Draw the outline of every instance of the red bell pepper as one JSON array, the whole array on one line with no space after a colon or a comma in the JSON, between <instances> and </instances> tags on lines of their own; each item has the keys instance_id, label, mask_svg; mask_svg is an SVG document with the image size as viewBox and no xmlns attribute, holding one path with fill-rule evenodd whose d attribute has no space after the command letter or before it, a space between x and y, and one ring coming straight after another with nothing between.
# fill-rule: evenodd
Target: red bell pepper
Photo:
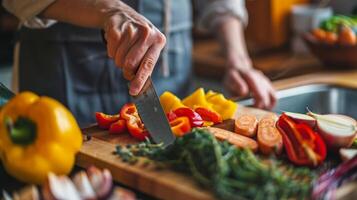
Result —
<instances>
[{"instance_id":1,"label":"red bell pepper","mask_svg":"<svg viewBox=\"0 0 357 200\"><path fill-rule=\"evenodd\" d=\"M279 119L277 123L277 127L281 134L282 134L284 146L287 154L290 161L298 165L316 166L320 164L325 160L326 156L326 146L321 137L315 132L307 125L302 123L298 123L294 122L291 118L284 114L282 114Z\"/></svg>"},{"instance_id":2,"label":"red bell pepper","mask_svg":"<svg viewBox=\"0 0 357 200\"><path fill-rule=\"evenodd\" d=\"M220 114L212 110L206 109L208 108L199 107L195 109L195 113L196 112L201 116L204 121L213 122L215 124L220 123L222 122L222 118Z\"/></svg>"},{"instance_id":3,"label":"red bell pepper","mask_svg":"<svg viewBox=\"0 0 357 200\"><path fill-rule=\"evenodd\" d=\"M179 117L186 117L189 119L191 127L200 127L202 126L204 122L202 118L198 113L191 109L190 108L182 107L183 108L179 108L173 111L173 113L169 113L169 117L168 115L169 121L175 119Z\"/></svg>"},{"instance_id":4,"label":"red bell pepper","mask_svg":"<svg viewBox=\"0 0 357 200\"><path fill-rule=\"evenodd\" d=\"M119 119L119 120L111 124L109 129L109 133L114 134L119 134L125 132L126 128L126 121L123 119Z\"/></svg>"},{"instance_id":5,"label":"red bell pepper","mask_svg":"<svg viewBox=\"0 0 357 200\"><path fill-rule=\"evenodd\" d=\"M119 120L120 116L118 115L108 115L101 112L96 112L95 115L98 126L103 129L110 129L108 128L112 125L111 124Z\"/></svg>"},{"instance_id":6,"label":"red bell pepper","mask_svg":"<svg viewBox=\"0 0 357 200\"><path fill-rule=\"evenodd\" d=\"M121 118L126 120L126 125L129 132L133 137L141 141L145 140L149 135L148 131L145 129L144 125L139 116L138 113L136 106L132 103L126 103L122 108L120 112Z\"/></svg>"},{"instance_id":7,"label":"red bell pepper","mask_svg":"<svg viewBox=\"0 0 357 200\"><path fill-rule=\"evenodd\" d=\"M184 134L189 132L191 129L191 127L189 119L186 117L178 117L170 122L171 129L175 136L179 137L184 135Z\"/></svg>"},{"instance_id":8,"label":"red bell pepper","mask_svg":"<svg viewBox=\"0 0 357 200\"><path fill-rule=\"evenodd\" d=\"M169 122L170 122L176 119L177 117L177 115L172 111L171 111L166 114L166 115Z\"/></svg>"}]
</instances>

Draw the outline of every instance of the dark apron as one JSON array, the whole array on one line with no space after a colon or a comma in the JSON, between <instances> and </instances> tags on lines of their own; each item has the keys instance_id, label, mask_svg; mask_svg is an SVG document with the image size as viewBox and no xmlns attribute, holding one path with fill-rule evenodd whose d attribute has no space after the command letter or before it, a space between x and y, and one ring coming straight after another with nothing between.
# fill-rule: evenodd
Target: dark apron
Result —
<instances>
[{"instance_id":1,"label":"dark apron","mask_svg":"<svg viewBox=\"0 0 357 200\"><path fill-rule=\"evenodd\" d=\"M35 29L21 28L19 36L20 46L19 73L19 91L29 90L41 95L49 96L59 100L71 110L81 126L87 125L94 122L94 112L99 111L111 114L117 113L123 104L130 101L128 93L127 81L123 79L121 70L116 67L113 61L107 57L106 48L101 38L100 31L96 29L83 28L62 23L58 23L46 29ZM152 75L156 89L160 95L165 89L184 96L189 86L191 71L191 7L190 0L172 0L171 25L170 38L168 42L169 56L170 77L165 78L161 75L160 62L156 66ZM155 26L162 30L163 20L163 0L128 0L129 4L150 20Z\"/></svg>"}]
</instances>

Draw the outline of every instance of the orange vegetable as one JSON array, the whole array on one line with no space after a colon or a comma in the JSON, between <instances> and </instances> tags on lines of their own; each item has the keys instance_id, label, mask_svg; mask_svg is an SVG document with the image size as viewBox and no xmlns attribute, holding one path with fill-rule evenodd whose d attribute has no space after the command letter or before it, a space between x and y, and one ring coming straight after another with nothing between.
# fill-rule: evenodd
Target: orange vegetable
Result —
<instances>
[{"instance_id":1,"label":"orange vegetable","mask_svg":"<svg viewBox=\"0 0 357 200\"><path fill-rule=\"evenodd\" d=\"M249 137L254 137L256 134L257 129L258 121L255 115L249 114L246 114L242 115L235 120L235 133L243 135Z\"/></svg>"},{"instance_id":2,"label":"orange vegetable","mask_svg":"<svg viewBox=\"0 0 357 200\"><path fill-rule=\"evenodd\" d=\"M258 145L256 141L248 137L242 136L230 131L219 128L213 127L206 127L206 129L210 132L219 140L226 141L233 145L234 145L240 148L246 148L250 149L255 152L257 151L258 147Z\"/></svg>"},{"instance_id":3,"label":"orange vegetable","mask_svg":"<svg viewBox=\"0 0 357 200\"><path fill-rule=\"evenodd\" d=\"M326 37L326 31L323 30L319 28L315 29L312 31L312 33L316 39L316 40L320 41L324 41Z\"/></svg>"},{"instance_id":4,"label":"orange vegetable","mask_svg":"<svg viewBox=\"0 0 357 200\"><path fill-rule=\"evenodd\" d=\"M103 129L110 129L108 128L112 125L111 124L119 120L120 116L121 115L111 115L105 114L101 112L96 112L95 115L98 126Z\"/></svg>"},{"instance_id":5,"label":"orange vegetable","mask_svg":"<svg viewBox=\"0 0 357 200\"><path fill-rule=\"evenodd\" d=\"M276 154L280 154L282 150L283 141L280 133L277 129L275 125L276 123L277 117L274 115L269 114L269 115L262 116L264 117L259 121L258 128L257 139L259 146L260 151L264 154L267 155L274 153Z\"/></svg>"},{"instance_id":6,"label":"orange vegetable","mask_svg":"<svg viewBox=\"0 0 357 200\"><path fill-rule=\"evenodd\" d=\"M351 45L351 46L356 44L356 36L353 30L350 28L346 26L343 26L340 31L338 39L338 43L342 45Z\"/></svg>"},{"instance_id":7,"label":"orange vegetable","mask_svg":"<svg viewBox=\"0 0 357 200\"><path fill-rule=\"evenodd\" d=\"M122 108L120 112L120 116L126 121L126 127L131 135L132 136L137 139L141 141L144 141L148 136L149 138L149 134L139 116L136 106L132 103L126 103Z\"/></svg>"},{"instance_id":8,"label":"orange vegetable","mask_svg":"<svg viewBox=\"0 0 357 200\"><path fill-rule=\"evenodd\" d=\"M328 44L334 44L336 43L338 38L336 33L330 32L326 32L326 36L324 42Z\"/></svg>"},{"instance_id":9,"label":"orange vegetable","mask_svg":"<svg viewBox=\"0 0 357 200\"><path fill-rule=\"evenodd\" d=\"M125 132L127 128L126 127L126 120L122 119L119 119L119 120L111 124L109 129L109 133L112 134L120 134Z\"/></svg>"},{"instance_id":10,"label":"orange vegetable","mask_svg":"<svg viewBox=\"0 0 357 200\"><path fill-rule=\"evenodd\" d=\"M184 134L189 132L191 129L190 121L188 117L179 117L170 122L171 129L174 134L176 137L180 137L184 135Z\"/></svg>"}]
</instances>

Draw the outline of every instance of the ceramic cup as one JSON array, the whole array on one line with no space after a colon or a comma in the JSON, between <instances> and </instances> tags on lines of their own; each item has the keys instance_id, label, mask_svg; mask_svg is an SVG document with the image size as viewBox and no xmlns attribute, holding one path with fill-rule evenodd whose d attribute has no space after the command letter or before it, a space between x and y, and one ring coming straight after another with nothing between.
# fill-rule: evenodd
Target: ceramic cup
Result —
<instances>
[{"instance_id":1,"label":"ceramic cup","mask_svg":"<svg viewBox=\"0 0 357 200\"><path fill-rule=\"evenodd\" d=\"M292 21L292 32L293 30L292 48L293 52L298 53L307 53L308 50L303 41L301 35L312 30L313 29L319 27L320 23L324 20L332 16L333 12L331 7L318 7L308 4L304 4L298 5L293 6L291 11Z\"/></svg>"}]
</instances>

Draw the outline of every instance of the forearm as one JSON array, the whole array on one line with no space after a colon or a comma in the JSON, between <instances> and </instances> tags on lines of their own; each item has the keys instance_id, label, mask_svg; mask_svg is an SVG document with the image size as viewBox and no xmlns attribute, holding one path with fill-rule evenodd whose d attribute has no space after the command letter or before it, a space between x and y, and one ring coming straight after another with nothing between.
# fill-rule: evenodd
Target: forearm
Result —
<instances>
[{"instance_id":1,"label":"forearm","mask_svg":"<svg viewBox=\"0 0 357 200\"><path fill-rule=\"evenodd\" d=\"M47 7L40 15L41 17L60 21L70 23L76 25L85 27L98 28L103 28L105 21L112 13L116 13L126 9L131 9L130 7L120 1L106 0L57 0Z\"/></svg>"},{"instance_id":2,"label":"forearm","mask_svg":"<svg viewBox=\"0 0 357 200\"><path fill-rule=\"evenodd\" d=\"M217 25L217 38L218 38L220 42L225 55L228 61L233 60L240 59L242 63L246 63L244 65L239 67L246 68L251 68L251 61L248 54L245 41L244 34L244 28L241 22L238 18L232 16L226 16L224 20L220 20L222 21Z\"/></svg>"}]
</instances>

